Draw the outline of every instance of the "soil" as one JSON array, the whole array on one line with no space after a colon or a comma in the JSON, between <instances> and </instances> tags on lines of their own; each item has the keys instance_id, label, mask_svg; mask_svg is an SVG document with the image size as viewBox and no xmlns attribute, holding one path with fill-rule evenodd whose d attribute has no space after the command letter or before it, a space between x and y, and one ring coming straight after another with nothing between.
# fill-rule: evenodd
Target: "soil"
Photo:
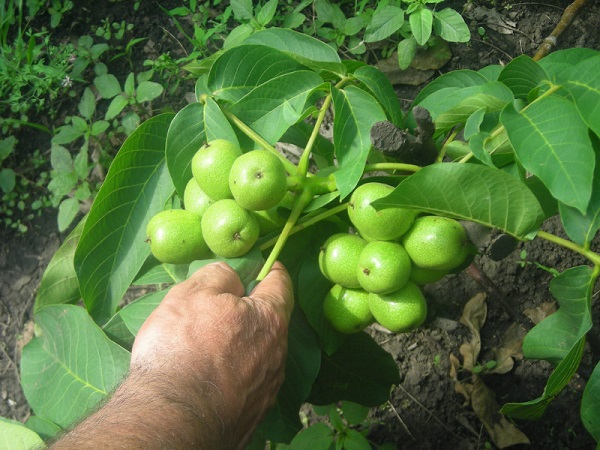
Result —
<instances>
[{"instance_id":1,"label":"soil","mask_svg":"<svg viewBox=\"0 0 600 450\"><path fill-rule=\"evenodd\" d=\"M370 330L375 339L396 358L401 376L401 384L393 390L389 404L374 410L369 438L375 444L390 442L405 449L472 449L495 448L488 432L464 397L455 390L456 383L450 376L450 355L460 358L459 347L472 338L470 332L460 320L466 302L484 289L464 271L425 288L430 309L425 326L409 334L393 335L376 328ZM49 212L31 226L26 236L3 232L0 248L0 416L24 421L30 412L19 383L19 357L22 346L32 334L32 308L41 275L52 255L68 233L57 233L55 213ZM451 45L453 57L437 74L460 68L477 69L490 64L504 64L520 54L533 55L543 40L557 24L568 1L546 0L542 2L513 3L508 1L472 3L446 2L459 11L464 7L473 34L470 44ZM536 264L562 270L585 262L575 254L539 240L522 243L502 261L493 261L485 255L477 257L476 262L499 289L503 301L496 295L488 295L486 321L481 330L481 363L494 358L493 349L502 343L506 332L525 310L538 308L553 301L547 287L553 275ZM527 437L534 449L593 449L596 445L579 420L579 405L586 378L599 356L600 348L588 344L581 369L538 421L515 421L516 425ZM142 2L140 11L134 13L130 3L81 2L85 14L70 13L65 18L64 39L80 34L107 17L135 23L135 36L150 37L146 45L137 47L133 62L140 61L170 49L176 55L183 39L154 2ZM513 368L504 374L485 373L479 377L494 394L498 403L530 400L541 395L552 369L546 362L520 359L516 356ZM572 24L558 42L558 48L585 47L600 49L600 6L592 3ZM422 86L398 86L399 97L409 102ZM545 224L546 229L561 235L560 223L554 219ZM166 99L165 104L176 105L184 98L180 90L173 99ZM65 101L62 114L71 114L77 106ZM457 377L463 382L472 381L469 373L460 370ZM164 7L180 6L177 1L163 2ZM594 317L597 321L600 311L595 306ZM521 258L521 250L527 251L526 261Z\"/></svg>"}]
</instances>

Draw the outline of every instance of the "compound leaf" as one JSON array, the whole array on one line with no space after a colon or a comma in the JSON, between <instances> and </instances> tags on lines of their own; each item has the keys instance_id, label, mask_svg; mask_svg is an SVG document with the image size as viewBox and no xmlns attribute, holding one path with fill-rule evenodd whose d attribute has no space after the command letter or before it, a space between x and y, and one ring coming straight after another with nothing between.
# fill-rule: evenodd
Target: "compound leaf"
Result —
<instances>
[{"instance_id":1,"label":"compound leaf","mask_svg":"<svg viewBox=\"0 0 600 450\"><path fill-rule=\"evenodd\" d=\"M83 308L72 305L50 305L36 313L35 320L37 329L36 336L24 347L21 362L21 376L24 393L34 412L41 417L50 420L64 429L91 411L98 403L107 398L116 385L122 380L128 370L130 355L126 350L109 340Z\"/></svg>"},{"instance_id":2,"label":"compound leaf","mask_svg":"<svg viewBox=\"0 0 600 450\"><path fill-rule=\"evenodd\" d=\"M403 181L390 195L373 203L374 208L399 207L416 209L433 214L448 216L480 223L493 228L497 228L520 239L528 238L530 233L537 231L544 218L543 212L536 198L526 185L514 177L499 170L482 165L453 163L440 163L425 167Z\"/></svg>"},{"instance_id":3,"label":"compound leaf","mask_svg":"<svg viewBox=\"0 0 600 450\"><path fill-rule=\"evenodd\" d=\"M566 99L556 96L549 96L532 103L520 111L516 110L513 104L508 104L501 114L501 123L505 126L511 143L520 161L526 170L539 177L558 200L585 213L591 196L593 174L595 162L595 156L588 133L588 128L579 115L573 103Z\"/></svg>"},{"instance_id":4,"label":"compound leaf","mask_svg":"<svg viewBox=\"0 0 600 450\"><path fill-rule=\"evenodd\" d=\"M83 299L87 309L97 322L103 323L113 315L122 297L140 269L150 251L146 238L146 226L151 217L163 209L168 198L173 194L174 188L165 160L165 146L167 131L173 115L165 114L154 117L143 124L126 140L111 166L87 218L75 255L74 262Z\"/></svg>"},{"instance_id":5,"label":"compound leaf","mask_svg":"<svg viewBox=\"0 0 600 450\"><path fill-rule=\"evenodd\" d=\"M374 67L369 65L365 65L357 69L354 73L354 77L360 81L380 103L386 112L390 121L399 127L403 127L404 120L402 111L396 94L389 80L381 71Z\"/></svg>"}]
</instances>

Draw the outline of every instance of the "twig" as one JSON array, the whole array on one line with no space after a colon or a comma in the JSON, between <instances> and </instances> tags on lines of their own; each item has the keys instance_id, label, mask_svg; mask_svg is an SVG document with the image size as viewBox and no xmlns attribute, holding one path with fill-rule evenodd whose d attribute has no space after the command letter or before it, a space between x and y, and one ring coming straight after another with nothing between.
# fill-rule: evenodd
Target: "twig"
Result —
<instances>
[{"instance_id":1,"label":"twig","mask_svg":"<svg viewBox=\"0 0 600 450\"><path fill-rule=\"evenodd\" d=\"M446 430L455 437L460 439L461 437L457 434L444 423L440 419L434 415L432 411L427 408L413 396L400 384L397 386L401 388L404 393L415 403L430 415L428 416L432 418L437 422Z\"/></svg>"},{"instance_id":2,"label":"twig","mask_svg":"<svg viewBox=\"0 0 600 450\"><path fill-rule=\"evenodd\" d=\"M550 35L544 39L533 58L534 61L538 61L545 56L550 53L552 49L556 46L558 39L561 35L568 27L581 10L590 3L590 0L576 0L566 8L560 20Z\"/></svg>"},{"instance_id":3,"label":"twig","mask_svg":"<svg viewBox=\"0 0 600 450\"><path fill-rule=\"evenodd\" d=\"M403 420L399 414L396 409L389 400L388 400L387 404L392 410L394 414L406 432L414 442L416 439L412 434Z\"/></svg>"},{"instance_id":4,"label":"twig","mask_svg":"<svg viewBox=\"0 0 600 450\"><path fill-rule=\"evenodd\" d=\"M512 56L500 48L490 43L483 40L478 39L474 38L471 38L471 41L473 41L481 43L489 46L497 51L501 52L502 53L508 58L511 60L514 59Z\"/></svg>"}]
</instances>

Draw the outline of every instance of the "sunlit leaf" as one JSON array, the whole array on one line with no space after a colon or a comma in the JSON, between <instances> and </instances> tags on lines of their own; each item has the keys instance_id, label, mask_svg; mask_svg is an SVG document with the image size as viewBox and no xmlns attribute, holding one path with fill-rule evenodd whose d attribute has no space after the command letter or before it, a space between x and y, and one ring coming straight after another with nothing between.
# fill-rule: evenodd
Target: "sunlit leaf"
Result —
<instances>
[{"instance_id":1,"label":"sunlit leaf","mask_svg":"<svg viewBox=\"0 0 600 450\"><path fill-rule=\"evenodd\" d=\"M439 11L434 11L433 27L436 34L446 41L451 42L468 42L470 39L470 32L469 28L460 14L452 8L445 8Z\"/></svg>"},{"instance_id":2,"label":"sunlit leaf","mask_svg":"<svg viewBox=\"0 0 600 450\"><path fill-rule=\"evenodd\" d=\"M404 23L404 11L400 8L396 6L391 6L389 5L382 8L379 8L373 15L370 23L365 30L364 38L365 42L375 42L384 40L401 28Z\"/></svg>"},{"instance_id":3,"label":"sunlit leaf","mask_svg":"<svg viewBox=\"0 0 600 450\"><path fill-rule=\"evenodd\" d=\"M79 290L79 284L75 270L74 263L74 256L87 216L85 216L67 237L53 256L43 274L36 296L34 307L34 311L51 304L70 303L76 303L81 297Z\"/></svg>"},{"instance_id":4,"label":"sunlit leaf","mask_svg":"<svg viewBox=\"0 0 600 450\"><path fill-rule=\"evenodd\" d=\"M21 377L24 393L35 414L54 422L64 429L88 414L98 403L107 398L128 371L130 353L108 339L83 308L72 305L50 305L40 310L35 317L37 331L36 336L24 347L21 362Z\"/></svg>"},{"instance_id":5,"label":"sunlit leaf","mask_svg":"<svg viewBox=\"0 0 600 450\"><path fill-rule=\"evenodd\" d=\"M343 90L332 88L334 108L334 144L336 156L338 158L339 168L335 173L336 180L341 200L350 194L362 176L363 169L371 147L370 131L374 123L386 120L386 115L377 101L369 94L355 86L349 86Z\"/></svg>"},{"instance_id":6,"label":"sunlit leaf","mask_svg":"<svg viewBox=\"0 0 600 450\"><path fill-rule=\"evenodd\" d=\"M477 86L488 83L489 80L483 75L471 70L456 70L443 75L437 78L421 90L413 102L413 106L419 105L423 100L431 97L435 93L444 89L451 89L445 92L453 92L460 89L475 86Z\"/></svg>"},{"instance_id":7,"label":"sunlit leaf","mask_svg":"<svg viewBox=\"0 0 600 450\"><path fill-rule=\"evenodd\" d=\"M273 78L254 89L229 108L230 111L272 145L276 143L290 126L297 122L304 113L307 100L312 91L324 82L321 77L310 71L303 70L289 73Z\"/></svg>"},{"instance_id":8,"label":"sunlit leaf","mask_svg":"<svg viewBox=\"0 0 600 450\"><path fill-rule=\"evenodd\" d=\"M204 121L204 106L200 103L192 103L181 110L174 118L168 130L166 145L166 161L170 175L180 198L183 198L185 188L188 182L192 178L191 161L194 155L207 140Z\"/></svg>"},{"instance_id":9,"label":"sunlit leaf","mask_svg":"<svg viewBox=\"0 0 600 450\"><path fill-rule=\"evenodd\" d=\"M520 111L516 111L512 102L502 111L501 120L507 131L511 143L520 161L526 170L539 177L558 200L585 213L591 196L593 174L595 162L595 155L588 134L588 128L580 117L573 103L561 97L551 96L536 101Z\"/></svg>"},{"instance_id":10,"label":"sunlit leaf","mask_svg":"<svg viewBox=\"0 0 600 450\"><path fill-rule=\"evenodd\" d=\"M286 54L281 51L261 45L243 45L224 52L216 61L211 68L208 80L208 85L213 95L230 102L236 102L256 87L281 75L306 68Z\"/></svg>"},{"instance_id":11,"label":"sunlit leaf","mask_svg":"<svg viewBox=\"0 0 600 450\"><path fill-rule=\"evenodd\" d=\"M554 83L562 85L567 82L572 78L572 74L576 71L577 64L587 59L599 55L598 50L587 48L571 48L564 50L558 50L553 52L541 59L538 63L545 71L549 75L549 79Z\"/></svg>"},{"instance_id":12,"label":"sunlit leaf","mask_svg":"<svg viewBox=\"0 0 600 450\"><path fill-rule=\"evenodd\" d=\"M167 200L173 193L174 189L165 160L165 140L173 114L165 114L154 117L140 126L125 142L112 164L87 218L75 255L75 268L78 276L81 293L87 309L95 320L101 323L109 319L115 311L125 292L135 277L150 251L149 246L146 242L146 226L151 217L163 209Z\"/></svg>"},{"instance_id":13,"label":"sunlit leaf","mask_svg":"<svg viewBox=\"0 0 600 450\"><path fill-rule=\"evenodd\" d=\"M204 123L206 138L207 141L218 139L225 139L234 143L239 144L237 136L232 126L216 102L211 98L207 98L204 108Z\"/></svg>"},{"instance_id":14,"label":"sunlit leaf","mask_svg":"<svg viewBox=\"0 0 600 450\"><path fill-rule=\"evenodd\" d=\"M43 445L43 441L37 433L26 427L23 423L3 417L0 417L0 449L7 450L29 450Z\"/></svg>"},{"instance_id":15,"label":"sunlit leaf","mask_svg":"<svg viewBox=\"0 0 600 450\"><path fill-rule=\"evenodd\" d=\"M417 43L422 46L426 44L430 37L432 32L433 22L433 15L432 11L424 7L421 7L409 15L409 20L411 31Z\"/></svg>"},{"instance_id":16,"label":"sunlit leaf","mask_svg":"<svg viewBox=\"0 0 600 450\"><path fill-rule=\"evenodd\" d=\"M477 222L492 228L497 228L520 239L525 239L531 233L536 231L543 220L544 215L536 198L524 183L514 177L496 169L481 165L454 163L441 163L425 167L406 179L388 196L373 203L374 208L393 207L400 207L417 209L429 213Z\"/></svg>"}]
</instances>

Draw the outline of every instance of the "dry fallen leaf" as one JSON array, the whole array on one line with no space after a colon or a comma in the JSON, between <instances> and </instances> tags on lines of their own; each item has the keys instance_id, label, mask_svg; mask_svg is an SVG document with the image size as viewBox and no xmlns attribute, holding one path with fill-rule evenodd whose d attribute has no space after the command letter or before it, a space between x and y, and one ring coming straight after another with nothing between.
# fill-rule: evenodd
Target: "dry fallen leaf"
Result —
<instances>
[{"instance_id":1,"label":"dry fallen leaf","mask_svg":"<svg viewBox=\"0 0 600 450\"><path fill-rule=\"evenodd\" d=\"M513 323L505 332L498 347L493 348L493 352L495 356L496 365L493 369L489 370L489 373L503 374L509 372L514 367L514 359L512 358L522 359L523 355L522 350L522 344L526 331L522 327L515 323Z\"/></svg>"},{"instance_id":2,"label":"dry fallen leaf","mask_svg":"<svg viewBox=\"0 0 600 450\"><path fill-rule=\"evenodd\" d=\"M523 311L525 315L529 318L536 324L537 324L550 315L557 311L556 302L545 302L540 305L534 308L528 308Z\"/></svg>"},{"instance_id":3,"label":"dry fallen leaf","mask_svg":"<svg viewBox=\"0 0 600 450\"><path fill-rule=\"evenodd\" d=\"M487 311L487 306L485 301L486 297L485 293L478 293L466 303L461 317L460 322L467 326L471 333L472 337L470 341L462 344L459 351L463 357L463 367L467 370L472 371L473 367L477 364L477 361L481 347L480 334L481 328L485 322Z\"/></svg>"}]
</instances>

